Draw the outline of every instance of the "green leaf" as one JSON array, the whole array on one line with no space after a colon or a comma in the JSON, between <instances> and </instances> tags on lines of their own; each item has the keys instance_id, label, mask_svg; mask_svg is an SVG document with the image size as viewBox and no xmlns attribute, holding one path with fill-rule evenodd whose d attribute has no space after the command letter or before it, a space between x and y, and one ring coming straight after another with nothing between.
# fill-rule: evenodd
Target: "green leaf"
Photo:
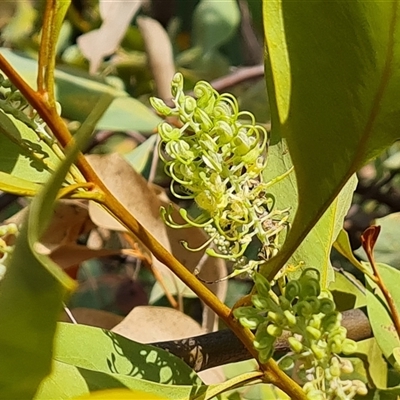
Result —
<instances>
[{"instance_id":1,"label":"green leaf","mask_svg":"<svg viewBox=\"0 0 400 400\"><path fill-rule=\"evenodd\" d=\"M40 190L41 186L37 184L32 182L0 171L0 190L4 192L15 194L21 196L34 196Z\"/></svg>"},{"instance_id":2,"label":"green leaf","mask_svg":"<svg viewBox=\"0 0 400 400\"><path fill-rule=\"evenodd\" d=\"M144 400L170 400L164 397L160 397L153 394L137 390L119 389L111 389L107 390L97 391L89 395L73 399L74 400L86 400L90 399L107 400L113 399L114 400L139 400L137 399Z\"/></svg>"},{"instance_id":3,"label":"green leaf","mask_svg":"<svg viewBox=\"0 0 400 400\"><path fill-rule=\"evenodd\" d=\"M97 390L116 389L127 389L139 390L150 393L173 400L189 399L192 392L197 389L202 392L206 390L207 386L196 387L185 385L161 384L126 375L116 373L99 371L75 366L71 364L57 361L53 361L53 366L52 373L43 381L34 400L48 400L52 399L63 400L68 400L74 397L86 395Z\"/></svg>"},{"instance_id":4,"label":"green leaf","mask_svg":"<svg viewBox=\"0 0 400 400\"><path fill-rule=\"evenodd\" d=\"M400 293L398 287L400 280L400 272L394 268L386 264L378 263L377 266L382 279L391 296L393 300L398 313L400 313Z\"/></svg>"},{"instance_id":5,"label":"green leaf","mask_svg":"<svg viewBox=\"0 0 400 400\"><path fill-rule=\"evenodd\" d=\"M335 278L333 282L329 285L329 289L332 293L336 305L339 311L343 311L348 310L354 308L358 308L366 306L366 299L365 292L362 291L363 287L361 283L357 281L355 277L348 273L340 273L335 270Z\"/></svg>"},{"instance_id":6,"label":"green leaf","mask_svg":"<svg viewBox=\"0 0 400 400\"><path fill-rule=\"evenodd\" d=\"M290 254L289 265L295 266L300 265L317 268L321 273L321 284L326 288L334 278L333 270L330 261L330 254L332 245L343 226L343 220L350 206L353 192L357 181L354 175L332 203L323 216L309 233L306 238L297 248L294 254ZM272 186L269 191L276 197L276 207L279 209L291 208L291 219L298 209L298 199L296 177L293 172L286 177ZM283 140L269 147L268 164L264 173L265 182L271 180L287 172L292 167L290 156ZM268 273L277 264L275 260L282 258L279 255L267 263ZM295 278L301 274L301 267L291 275Z\"/></svg>"},{"instance_id":7,"label":"green leaf","mask_svg":"<svg viewBox=\"0 0 400 400\"><path fill-rule=\"evenodd\" d=\"M374 386L381 389L385 389L387 384L387 377L388 371L387 364L382 355L382 353L377 343L375 338L372 338L357 342L357 352L353 355L360 358L364 363L368 372L369 379L371 380Z\"/></svg>"},{"instance_id":8,"label":"green leaf","mask_svg":"<svg viewBox=\"0 0 400 400\"><path fill-rule=\"evenodd\" d=\"M240 20L240 11L236 0L215 1L209 0L202 0L197 6L193 15L193 47L199 47L203 55L212 52L217 49L231 38L239 26Z\"/></svg>"},{"instance_id":9,"label":"green leaf","mask_svg":"<svg viewBox=\"0 0 400 400\"><path fill-rule=\"evenodd\" d=\"M65 159L51 177L40 193L33 200L30 206L27 218L21 229L14 251L7 266L6 274L0 285L0 354L0 377L1 397L9 399L29 399L33 397L44 377L51 372L52 344L56 328L56 322L59 316L63 301L68 293L75 289L75 282L71 279L54 263L37 249L37 245L51 217L54 204L60 187L79 150L91 132L92 117L97 117L110 102L100 99L100 109L96 106L87 124L83 124L76 136L76 145L69 149Z\"/></svg>"},{"instance_id":10,"label":"green leaf","mask_svg":"<svg viewBox=\"0 0 400 400\"><path fill-rule=\"evenodd\" d=\"M148 108L136 99L129 97L125 91L118 90L104 83L92 79L88 76L77 70L69 73L59 69L55 71L56 96L57 100L62 106L62 115L66 118L73 120L84 121L93 109L97 102L99 97L104 94L109 94L116 98L96 126L97 129L105 129L118 131L133 130L148 132L152 132L161 120ZM1 48L0 52L24 79L34 88L36 88L36 83L37 65L36 61L26 57L17 54L8 49Z\"/></svg>"},{"instance_id":11,"label":"green leaf","mask_svg":"<svg viewBox=\"0 0 400 400\"><path fill-rule=\"evenodd\" d=\"M331 1L296 2L277 0L265 0L263 9L266 46L266 76L272 116L272 135L286 138L295 169L299 191L299 207L290 233L281 252L270 265L276 273L299 245L337 196L344 185L359 168L377 155L399 137L400 106L397 100L400 89L400 70L396 67L400 60L399 45L395 39L400 33L398 13L399 2Z\"/></svg>"},{"instance_id":12,"label":"green leaf","mask_svg":"<svg viewBox=\"0 0 400 400\"><path fill-rule=\"evenodd\" d=\"M262 399L275 400L288 400L289 398L285 393L276 387L270 384L255 384L253 385L244 387L240 387L234 390L227 391L221 395L221 400L258 400ZM254 359L245 361L233 363L223 366L224 373L227 379L231 379L247 372L257 370L257 365Z\"/></svg>"},{"instance_id":13,"label":"green leaf","mask_svg":"<svg viewBox=\"0 0 400 400\"><path fill-rule=\"evenodd\" d=\"M146 167L150 159L150 157L153 153L157 139L157 135L152 135L143 143L130 152L123 155L123 156L128 162L137 172L142 174Z\"/></svg>"},{"instance_id":14,"label":"green leaf","mask_svg":"<svg viewBox=\"0 0 400 400\"><path fill-rule=\"evenodd\" d=\"M400 250L398 237L400 237L400 213L393 213L375 220L375 225L381 225L381 231L374 248L374 257L377 262L384 263L396 268L400 270ZM354 253L363 260L367 261L366 255L363 249L359 248Z\"/></svg>"},{"instance_id":15,"label":"green leaf","mask_svg":"<svg viewBox=\"0 0 400 400\"><path fill-rule=\"evenodd\" d=\"M65 323L59 323L55 340L54 359L54 367L52 373L43 381L36 399L65 399L86 394L92 391L113 388L125 388L141 390L171 399L177 399L188 398L193 385L201 385L201 381L194 372L181 360L166 351L155 347L134 342L110 331L83 325L76 325Z\"/></svg>"},{"instance_id":16,"label":"green leaf","mask_svg":"<svg viewBox=\"0 0 400 400\"><path fill-rule=\"evenodd\" d=\"M38 183L43 183L47 181L59 160L50 147L44 141L40 141L36 132L13 116L0 111L0 171L11 174L15 177Z\"/></svg>"},{"instance_id":17,"label":"green leaf","mask_svg":"<svg viewBox=\"0 0 400 400\"><path fill-rule=\"evenodd\" d=\"M382 293L377 288L375 283L373 283L371 279L366 276L368 285L367 298L367 308L371 326L378 344L387 360L393 364L395 363L395 359L393 357L393 350L398 347L400 347L400 338L395 328L390 314ZM393 299L398 313L400 309L400 295L398 291L398 283L400 280L400 272L397 270L384 264L377 264L380 273L384 283Z\"/></svg>"},{"instance_id":18,"label":"green leaf","mask_svg":"<svg viewBox=\"0 0 400 400\"><path fill-rule=\"evenodd\" d=\"M357 268L361 271L364 271L365 267L362 263L356 259L351 248L348 235L346 231L343 229L341 229L334 244L335 249L348 260ZM364 254L365 256L365 251Z\"/></svg>"},{"instance_id":19,"label":"green leaf","mask_svg":"<svg viewBox=\"0 0 400 400\"><path fill-rule=\"evenodd\" d=\"M95 127L100 130L106 130L121 131L134 130L152 133L161 121L159 117L143 104L141 102L134 98L126 96L119 96L114 101L110 107L98 123L99 124ZM72 109L71 112L75 112ZM71 92L72 89L68 90Z\"/></svg>"}]
</instances>

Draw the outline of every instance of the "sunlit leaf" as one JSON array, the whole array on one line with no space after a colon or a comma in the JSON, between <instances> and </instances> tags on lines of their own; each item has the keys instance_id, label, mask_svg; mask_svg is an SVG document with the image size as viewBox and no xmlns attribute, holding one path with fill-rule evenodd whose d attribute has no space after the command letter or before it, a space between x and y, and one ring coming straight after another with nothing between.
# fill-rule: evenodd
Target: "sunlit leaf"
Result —
<instances>
[{"instance_id":1,"label":"sunlit leaf","mask_svg":"<svg viewBox=\"0 0 400 400\"><path fill-rule=\"evenodd\" d=\"M25 124L11 115L0 112L0 171L11 174L16 178L20 178L38 183L42 183L47 181L59 160L55 155L53 151L43 140L39 140L38 134Z\"/></svg>"},{"instance_id":2,"label":"sunlit leaf","mask_svg":"<svg viewBox=\"0 0 400 400\"><path fill-rule=\"evenodd\" d=\"M383 296L378 290L370 278L366 277L370 289L366 293L368 315L374 335L381 350L387 360L392 363L394 362L392 355L394 349L400 346L400 338L396 330L387 306L385 303ZM383 277L385 284L392 294L396 293L398 289L392 290L394 286L398 287L399 277L394 275L387 270L389 267L382 264L378 264L379 269ZM390 279L397 278L397 280L392 281L389 283L385 276ZM397 296L396 303L398 310L399 296ZM392 268L399 276L400 272Z\"/></svg>"},{"instance_id":3,"label":"sunlit leaf","mask_svg":"<svg viewBox=\"0 0 400 400\"><path fill-rule=\"evenodd\" d=\"M168 400L166 397L162 397L149 393L142 391L137 390L117 389L111 389L109 390L105 390L94 392L89 395L82 396L78 398L75 398L75 400L88 400L92 399L97 400L141 400Z\"/></svg>"},{"instance_id":4,"label":"sunlit leaf","mask_svg":"<svg viewBox=\"0 0 400 400\"><path fill-rule=\"evenodd\" d=\"M37 16L37 12L31 2L27 0L20 0L13 4L16 8L15 13L8 24L2 29L2 37L5 42L11 43L15 45L27 37L31 32L34 27L35 20ZM4 4L1 5L4 7Z\"/></svg>"},{"instance_id":5,"label":"sunlit leaf","mask_svg":"<svg viewBox=\"0 0 400 400\"><path fill-rule=\"evenodd\" d=\"M396 67L400 60L399 42L395 39L399 34L398 2L332 1L295 2L276 0L264 0L264 25L266 44L266 76L272 116L272 133L286 138L295 169L299 191L299 205L292 229L280 254L272 261L270 268L276 271L283 265L320 218L352 175L364 164L377 155L399 137L400 106L397 100L400 89L400 70Z\"/></svg>"},{"instance_id":6,"label":"sunlit leaf","mask_svg":"<svg viewBox=\"0 0 400 400\"><path fill-rule=\"evenodd\" d=\"M0 190L4 192L10 193L22 196L33 196L39 192L41 186L37 184L22 178L19 178L13 175L5 173L0 171Z\"/></svg>"},{"instance_id":7,"label":"sunlit leaf","mask_svg":"<svg viewBox=\"0 0 400 400\"><path fill-rule=\"evenodd\" d=\"M51 398L66 399L76 396L87 394L91 391L114 388L126 388L148 392L170 399L179 399L188 398L193 385L200 385L201 382L193 371L182 361L164 350L151 346L140 344L127 339L115 333L101 329L87 326L59 323L55 342L53 371L42 384L36 399L47 399Z\"/></svg>"},{"instance_id":8,"label":"sunlit leaf","mask_svg":"<svg viewBox=\"0 0 400 400\"><path fill-rule=\"evenodd\" d=\"M353 354L362 359L365 364L368 371L369 376L375 386L382 389L386 388L387 380L388 369L387 364L382 355L382 352L379 347L375 338L372 338L357 342L357 350L355 354Z\"/></svg>"},{"instance_id":9,"label":"sunlit leaf","mask_svg":"<svg viewBox=\"0 0 400 400\"><path fill-rule=\"evenodd\" d=\"M146 167L155 148L156 141L157 139L157 135L151 135L145 142L141 144L133 150L128 153L124 154L123 156L128 162L137 172L142 174Z\"/></svg>"},{"instance_id":10,"label":"sunlit leaf","mask_svg":"<svg viewBox=\"0 0 400 400\"><path fill-rule=\"evenodd\" d=\"M334 200L330 207L326 211L323 216L309 233L303 242L291 256L288 262L290 266L294 266L292 276L297 277L301 274L302 268L296 268L300 266L317 268L321 274L321 282L324 287L327 287L334 277L330 259L330 253L332 245L343 226L343 220L350 206L353 192L356 184L356 178L353 177ZM290 174L272 186L269 190L275 197L276 201L275 207L280 210L290 208L290 222L298 210L298 196L295 172L291 172ZM278 177L286 173L292 166L291 159L284 141L282 140L269 147L268 162L264 175L265 181L269 181ZM268 273L272 265L276 265L275 260L279 259L279 253L277 257L268 262L266 266Z\"/></svg>"},{"instance_id":11,"label":"sunlit leaf","mask_svg":"<svg viewBox=\"0 0 400 400\"><path fill-rule=\"evenodd\" d=\"M348 273L340 273L335 271L335 278L333 282L329 285L329 289L332 293L334 297L335 303L339 310L342 311L348 310L354 308L358 308L362 307L366 305L365 289L360 282L356 280L356 278Z\"/></svg>"}]
</instances>

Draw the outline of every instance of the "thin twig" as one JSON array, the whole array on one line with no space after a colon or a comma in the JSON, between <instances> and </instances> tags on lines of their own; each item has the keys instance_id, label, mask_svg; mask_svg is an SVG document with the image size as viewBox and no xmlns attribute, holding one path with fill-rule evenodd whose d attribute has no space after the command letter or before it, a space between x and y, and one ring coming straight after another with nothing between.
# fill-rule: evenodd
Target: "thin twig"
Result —
<instances>
[{"instance_id":1,"label":"thin twig","mask_svg":"<svg viewBox=\"0 0 400 400\"><path fill-rule=\"evenodd\" d=\"M209 82L213 88L218 91L225 91L229 88L248 80L260 78L264 77L264 65L255 65L255 66L239 68L227 75ZM186 93L191 96L194 95L193 91Z\"/></svg>"},{"instance_id":2,"label":"thin twig","mask_svg":"<svg viewBox=\"0 0 400 400\"><path fill-rule=\"evenodd\" d=\"M63 303L63 307L66 314L69 318L73 324L78 324L78 323L74 317L70 309L64 304Z\"/></svg>"},{"instance_id":3,"label":"thin twig","mask_svg":"<svg viewBox=\"0 0 400 400\"><path fill-rule=\"evenodd\" d=\"M197 372L225 364L243 361L252 358L253 356L231 330L227 329L184 339L153 343L150 344L168 351L184 361ZM347 330L347 337L356 341L364 340L373 336L372 330L368 318L360 308L343 312L343 317L342 324ZM284 353L291 351L290 347L287 340L290 334L288 331L283 334L274 344L275 352Z\"/></svg>"}]
</instances>

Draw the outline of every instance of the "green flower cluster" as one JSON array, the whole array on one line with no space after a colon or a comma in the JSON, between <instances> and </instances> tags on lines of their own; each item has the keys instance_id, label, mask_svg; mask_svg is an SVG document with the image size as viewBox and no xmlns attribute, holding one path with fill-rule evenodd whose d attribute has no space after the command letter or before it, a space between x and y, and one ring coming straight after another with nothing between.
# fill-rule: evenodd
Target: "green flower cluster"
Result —
<instances>
[{"instance_id":1,"label":"green flower cluster","mask_svg":"<svg viewBox=\"0 0 400 400\"><path fill-rule=\"evenodd\" d=\"M347 360L341 360L337 354L341 353L348 355L354 353L357 347L354 341L346 338L347 331L341 324L341 315L336 309L331 293L326 290L321 290L319 282L319 272L314 269L306 269L298 280L292 280L285 286L284 295L279 296L278 301L274 300L270 293L270 284L259 272L253 275L257 292L252 298L252 306L237 308L233 313L243 326L255 331L254 347L258 350L260 362L266 362L273 354L275 341L285 331L289 331L288 343L293 353L283 358L281 364L282 369L291 369L296 361L301 366L297 373L305 382L304 389L309 399L351 399L357 394L366 394L366 386L360 381L344 381L340 378L342 373L348 373L352 371L352 364Z\"/></svg>"},{"instance_id":2,"label":"green flower cluster","mask_svg":"<svg viewBox=\"0 0 400 400\"><path fill-rule=\"evenodd\" d=\"M236 261L236 267L243 268L249 265L253 268L261 259L268 259L277 252L278 235L287 225L288 212L275 210L275 199L267 190L271 183L263 183L262 172L266 165L266 155L268 136L265 129L255 123L254 116L248 112L239 112L237 100L230 94L219 94L207 82L201 81L197 83L194 89L195 98L185 95L183 88L183 76L178 72L172 82L173 108L166 105L162 100L155 98L150 99L152 105L159 114L166 117L173 117L176 121L175 126L167 122L161 123L158 128L160 138L160 156L165 163L166 173L172 177L171 191L178 199L194 199L202 213L194 220L189 219L184 209L181 213L186 225L178 225L172 219L169 210L163 210L163 216L167 224L176 228L194 226L204 228L210 238L199 250L214 244L215 249L207 248L208 254ZM250 264L244 256L248 245L254 240L258 240L260 244L260 254Z\"/></svg>"},{"instance_id":3,"label":"green flower cluster","mask_svg":"<svg viewBox=\"0 0 400 400\"><path fill-rule=\"evenodd\" d=\"M0 280L2 279L6 271L6 262L10 255L14 249L14 239L18 234L18 229L16 224L12 223L0 226Z\"/></svg>"}]
</instances>

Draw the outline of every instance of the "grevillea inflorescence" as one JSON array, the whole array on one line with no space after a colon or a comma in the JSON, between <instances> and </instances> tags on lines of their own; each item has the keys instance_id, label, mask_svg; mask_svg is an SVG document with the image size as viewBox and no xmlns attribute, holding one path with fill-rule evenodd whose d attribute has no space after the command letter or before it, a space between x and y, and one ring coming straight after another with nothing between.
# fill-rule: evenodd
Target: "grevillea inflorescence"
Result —
<instances>
[{"instance_id":1,"label":"grevillea inflorescence","mask_svg":"<svg viewBox=\"0 0 400 400\"><path fill-rule=\"evenodd\" d=\"M260 263L274 255L278 250L278 234L287 227L288 210L279 211L275 207L275 198L267 191L272 182L263 182L262 173L266 166L268 139L267 131L260 125L256 124L254 117L251 113L239 110L235 97L229 94L220 94L208 83L200 80L193 90L195 98L185 95L183 88L183 76L178 72L172 82L172 91L174 107L169 107L161 99L151 98L151 104L160 115L167 117L174 117L176 123L162 122L158 128L160 138L160 155L165 164L166 173L172 177L171 191L179 199L194 199L201 213L196 219L190 219L184 209L179 212L187 224L179 225L173 221L170 211L163 209L162 213L167 224L176 228L193 226L202 227L209 236L209 240L200 248L208 247L207 254L234 261L234 268L252 270ZM251 242L259 244L259 252L255 259L248 259L246 251ZM214 248L209 247L213 243Z\"/></svg>"}]
</instances>

